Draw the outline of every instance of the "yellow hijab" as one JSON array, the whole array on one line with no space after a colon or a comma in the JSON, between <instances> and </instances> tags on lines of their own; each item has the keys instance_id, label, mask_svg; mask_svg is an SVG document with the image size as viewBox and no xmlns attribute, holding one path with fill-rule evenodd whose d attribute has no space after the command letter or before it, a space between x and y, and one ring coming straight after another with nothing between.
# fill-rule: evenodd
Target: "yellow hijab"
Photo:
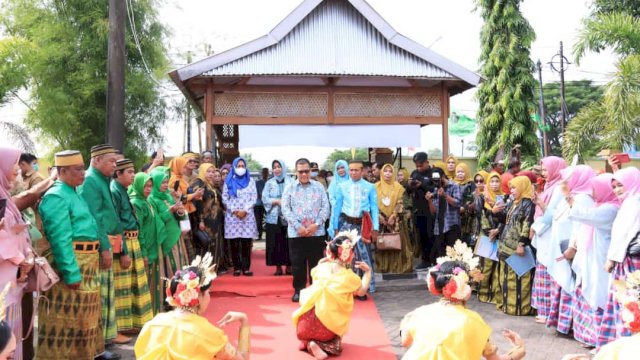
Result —
<instances>
[{"instance_id":1,"label":"yellow hijab","mask_svg":"<svg viewBox=\"0 0 640 360\"><path fill-rule=\"evenodd\" d=\"M442 161L436 161L432 164L432 168L438 168L442 170L444 174L445 172L446 174L446 163L445 163Z\"/></svg>"},{"instance_id":2,"label":"yellow hijab","mask_svg":"<svg viewBox=\"0 0 640 360\"><path fill-rule=\"evenodd\" d=\"M517 176L508 182L510 187L515 187L517 191L521 196L513 201L516 203L520 202L524 198L528 199L532 199L534 195L534 189L529 178L526 176Z\"/></svg>"},{"instance_id":3,"label":"yellow hijab","mask_svg":"<svg viewBox=\"0 0 640 360\"><path fill-rule=\"evenodd\" d=\"M489 183L492 178L497 177L499 181L501 178L500 174L496 171L492 171L485 180L485 193L484 191L485 199L485 203L484 207L488 210L492 210L493 206L494 206L498 195L503 195L501 188L501 184L499 184L498 191L491 190Z\"/></svg>"},{"instance_id":4,"label":"yellow hijab","mask_svg":"<svg viewBox=\"0 0 640 360\"><path fill-rule=\"evenodd\" d=\"M375 184L378 200L378 206L380 211L387 216L391 216L395 211L396 205L399 200L401 200L404 192L404 187L396 181L396 173L394 167L390 164L385 164L380 171L380 178L382 179ZM392 173L392 177L390 181L385 181L383 175L386 168L390 168ZM389 198L388 205L384 205L384 199Z\"/></svg>"},{"instance_id":5,"label":"yellow hijab","mask_svg":"<svg viewBox=\"0 0 640 360\"><path fill-rule=\"evenodd\" d=\"M472 181L473 180L471 177L470 170L467 164L463 163L458 163L455 167L453 180L459 185L464 185ZM459 169L463 170L465 175L463 180L458 180L457 177L457 173Z\"/></svg>"},{"instance_id":6,"label":"yellow hijab","mask_svg":"<svg viewBox=\"0 0 640 360\"><path fill-rule=\"evenodd\" d=\"M206 173L209 168L213 168L216 169L214 165L210 163L203 163L199 168L198 177L208 188L213 189L214 185L207 180L206 177Z\"/></svg>"},{"instance_id":7,"label":"yellow hijab","mask_svg":"<svg viewBox=\"0 0 640 360\"><path fill-rule=\"evenodd\" d=\"M406 184L410 178L410 175L407 169L405 168L400 168L398 171L398 172L403 174L404 175L404 179L403 183Z\"/></svg>"},{"instance_id":8,"label":"yellow hijab","mask_svg":"<svg viewBox=\"0 0 640 360\"><path fill-rule=\"evenodd\" d=\"M446 158L445 166L443 169L448 178L452 180L455 179L455 174L458 163L458 161L454 156L450 156ZM455 165L453 171L449 171L447 166L450 159L454 160ZM468 175L468 170L467 173Z\"/></svg>"}]
</instances>

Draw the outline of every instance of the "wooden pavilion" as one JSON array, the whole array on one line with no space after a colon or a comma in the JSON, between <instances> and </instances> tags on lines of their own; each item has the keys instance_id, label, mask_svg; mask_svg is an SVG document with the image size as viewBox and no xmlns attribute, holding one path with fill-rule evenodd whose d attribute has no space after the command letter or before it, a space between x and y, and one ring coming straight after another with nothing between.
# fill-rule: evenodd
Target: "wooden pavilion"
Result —
<instances>
[{"instance_id":1,"label":"wooden pavilion","mask_svg":"<svg viewBox=\"0 0 640 360\"><path fill-rule=\"evenodd\" d=\"M229 162L239 154L239 125L345 125L416 124L421 125L442 124L443 154L449 154L447 121L449 114L449 97L478 85L481 77L398 33L364 0L305 0L266 35L227 51L214 55L171 72L170 76L189 101L203 113L206 124L206 147L215 150L220 161Z\"/></svg>"}]
</instances>

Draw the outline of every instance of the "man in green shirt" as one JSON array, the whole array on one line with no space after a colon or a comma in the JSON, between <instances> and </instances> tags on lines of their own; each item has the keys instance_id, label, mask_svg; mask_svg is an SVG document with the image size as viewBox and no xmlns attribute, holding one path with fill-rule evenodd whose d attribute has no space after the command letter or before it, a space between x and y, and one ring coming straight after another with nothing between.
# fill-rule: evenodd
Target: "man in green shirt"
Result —
<instances>
[{"instance_id":1,"label":"man in green shirt","mask_svg":"<svg viewBox=\"0 0 640 360\"><path fill-rule=\"evenodd\" d=\"M102 321L105 341L109 343L113 342L120 344L129 342L131 339L117 332L115 294L112 259L118 261L122 268L127 269L131 263L123 237L123 229L110 192L109 185L116 167L116 151L112 146L104 144L91 147L91 165L87 171L84 184L78 188L79 194L83 197L96 221L98 230L98 239L100 243L100 272L102 307Z\"/></svg>"},{"instance_id":2,"label":"man in green shirt","mask_svg":"<svg viewBox=\"0 0 640 360\"><path fill-rule=\"evenodd\" d=\"M101 309L99 267L99 245L97 224L84 199L78 195L75 189L83 183L85 175L84 162L81 154L77 151L65 151L55 154L55 165L58 171L58 179L43 197L38 209L42 219L44 232L48 241L50 248L43 252L59 276L61 280L42 295L38 309L38 333L37 359L82 359L89 360L94 358L113 359L119 357L109 352L104 352L104 343L101 325Z\"/></svg>"},{"instance_id":3,"label":"man in green shirt","mask_svg":"<svg viewBox=\"0 0 640 360\"><path fill-rule=\"evenodd\" d=\"M109 186L124 234L125 242L132 265L128 268L123 268L118 261L113 263L115 287L116 319L118 332L139 332L147 321L150 321L153 317L151 298L145 268L146 262L142 252L139 240L139 225L127 192L128 187L133 183L135 172L133 163L129 158L116 161L116 170Z\"/></svg>"}]
</instances>

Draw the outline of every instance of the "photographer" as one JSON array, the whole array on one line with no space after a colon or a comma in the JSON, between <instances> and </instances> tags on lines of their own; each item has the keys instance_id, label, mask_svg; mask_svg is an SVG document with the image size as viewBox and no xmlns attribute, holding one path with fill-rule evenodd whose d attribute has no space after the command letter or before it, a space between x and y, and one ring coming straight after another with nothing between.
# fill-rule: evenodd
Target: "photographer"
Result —
<instances>
[{"instance_id":1,"label":"photographer","mask_svg":"<svg viewBox=\"0 0 640 360\"><path fill-rule=\"evenodd\" d=\"M425 193L425 199L429 202L429 206L435 217L433 232L435 240L431 255L431 259L435 264L435 259L445 255L445 250L446 246L452 246L461 236L460 219L460 206L462 202L462 194L460 186L454 182L449 180L442 170L437 168L432 171L432 180L435 185L434 191Z\"/></svg>"},{"instance_id":2,"label":"photographer","mask_svg":"<svg viewBox=\"0 0 640 360\"><path fill-rule=\"evenodd\" d=\"M431 179L432 175L432 169L430 168L427 154L423 152L418 152L412 157L416 168L411 174L406 189L412 198L413 202L415 218L414 222L416 227L419 244L421 251L421 263L414 269L419 270L425 270L433 264L430 258L434 241L433 230L434 218L429 208L429 204L425 196L428 192L434 192L434 187Z\"/></svg>"}]
</instances>

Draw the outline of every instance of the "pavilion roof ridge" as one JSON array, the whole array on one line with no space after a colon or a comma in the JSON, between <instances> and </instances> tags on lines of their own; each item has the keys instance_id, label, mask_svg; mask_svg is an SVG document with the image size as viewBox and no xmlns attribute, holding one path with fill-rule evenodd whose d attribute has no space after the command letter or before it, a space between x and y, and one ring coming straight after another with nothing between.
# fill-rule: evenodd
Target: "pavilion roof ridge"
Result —
<instances>
[{"instance_id":1,"label":"pavilion roof ridge","mask_svg":"<svg viewBox=\"0 0 640 360\"><path fill-rule=\"evenodd\" d=\"M199 76L305 75L324 75L388 76L461 80L472 86L476 85L482 80L479 75L448 59L397 32L393 27L364 0L305 0L267 34L241 45L190 64L173 72L172 79L183 81ZM313 62L315 58L311 53L308 59L298 59L298 64L282 64L282 58L288 49L309 50L307 46L310 39L322 38L323 34L311 33L315 28L308 23L314 21L313 25L321 24L327 26L326 16L345 17L347 3L355 9L356 14L351 14L351 18L360 16L373 27L374 31L367 31L363 34L356 34L363 39L349 38L363 49L378 55L378 62L373 55L370 60L356 65L340 62L340 56L350 47L346 46L339 49L329 49L320 53L327 58ZM363 26L361 21L355 25L348 19L339 23L344 27ZM322 5L325 14L312 13ZM336 47L341 47L324 38L324 44L332 44ZM354 50L352 56L367 56ZM321 19L308 19L313 15ZM295 29L305 24L306 28ZM374 32L378 33L384 38L380 38Z\"/></svg>"}]
</instances>

